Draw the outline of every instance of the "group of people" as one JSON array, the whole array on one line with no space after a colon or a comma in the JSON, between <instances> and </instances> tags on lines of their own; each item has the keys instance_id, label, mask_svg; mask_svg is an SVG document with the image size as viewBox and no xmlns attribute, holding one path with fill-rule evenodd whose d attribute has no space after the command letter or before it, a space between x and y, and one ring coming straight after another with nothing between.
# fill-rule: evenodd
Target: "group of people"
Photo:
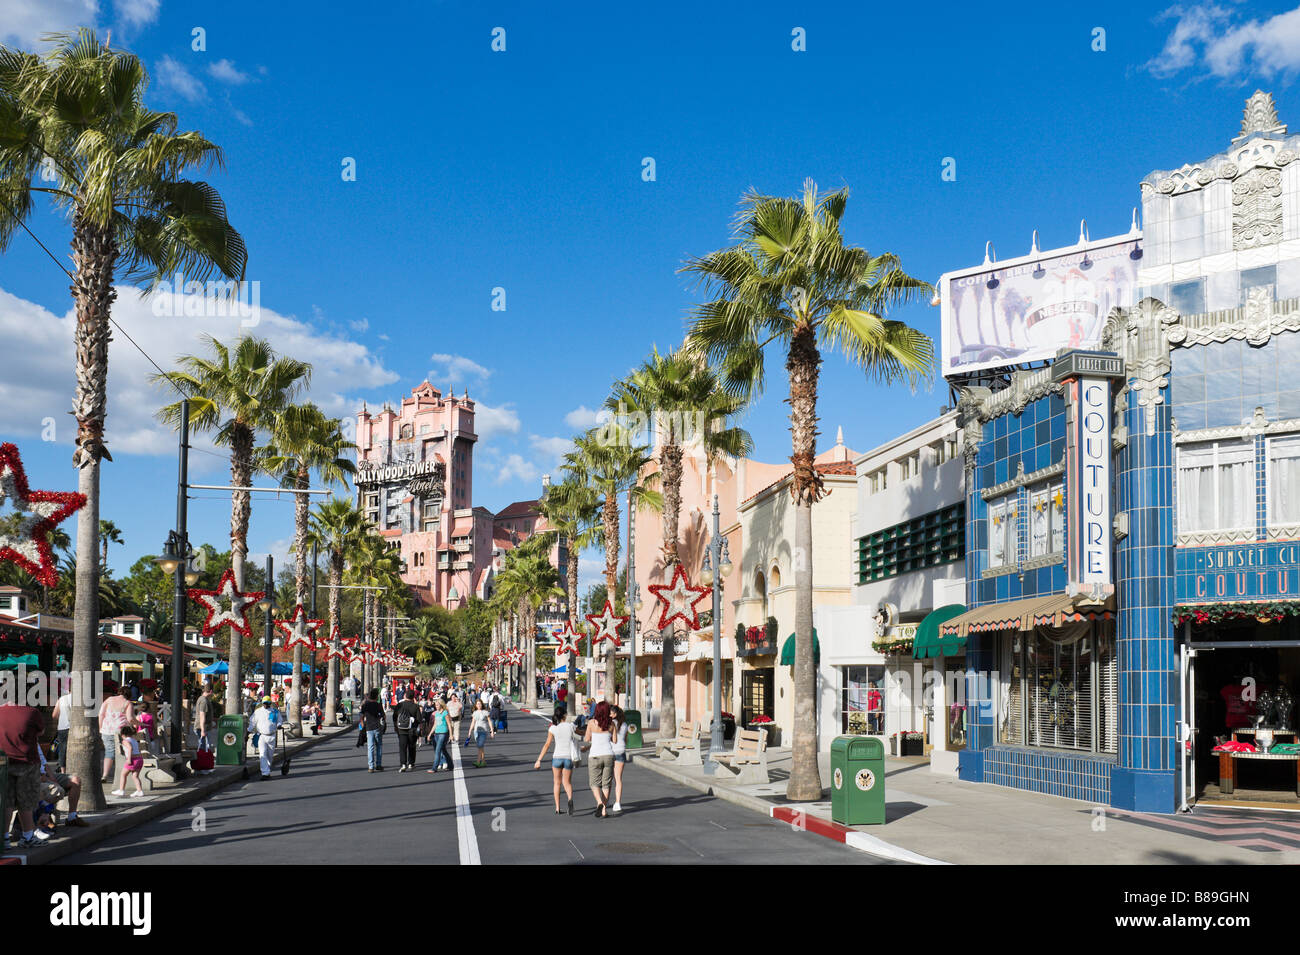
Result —
<instances>
[{"instance_id":1,"label":"group of people","mask_svg":"<svg viewBox=\"0 0 1300 955\"><path fill-rule=\"evenodd\" d=\"M476 768L485 767L487 741L508 726L504 701L499 687L489 684L481 685L441 681L408 685L400 691L401 700L389 700L389 687L371 689L361 707L357 747L366 746L368 773L383 772L383 739L388 730L388 710L392 711L392 722L397 730L400 762L398 773L415 771L417 749L422 743L434 747L433 765L426 773L435 774L444 768L452 770L451 742L460 739L462 724L467 723L464 745L477 747Z\"/></svg>"},{"instance_id":2,"label":"group of people","mask_svg":"<svg viewBox=\"0 0 1300 955\"><path fill-rule=\"evenodd\" d=\"M562 787L566 795L568 815L574 815L572 775L575 764L580 761L582 750L588 751L590 787L596 803L595 817L606 818L622 812L623 776L626 763L628 724L621 708L605 700L594 704L591 717L580 731L576 723L570 721L566 704L560 704L555 707L546 739L533 768L540 769L548 750L555 747L551 760L555 814L562 814L560 795ZM611 793L613 797L612 809L610 805Z\"/></svg>"},{"instance_id":3,"label":"group of people","mask_svg":"<svg viewBox=\"0 0 1300 955\"><path fill-rule=\"evenodd\" d=\"M45 718L39 708L12 704L0 706L0 750L8 759L8 789L4 802L16 810L19 829L19 846L36 847L51 839L56 825L57 805L66 795L69 806L63 825L82 828L88 824L78 816L77 807L81 792L81 778L64 773L61 765L51 765L40 741L46 729ZM9 818L5 818L4 845L9 845ZM63 696L59 702L65 713L71 698Z\"/></svg>"}]
</instances>

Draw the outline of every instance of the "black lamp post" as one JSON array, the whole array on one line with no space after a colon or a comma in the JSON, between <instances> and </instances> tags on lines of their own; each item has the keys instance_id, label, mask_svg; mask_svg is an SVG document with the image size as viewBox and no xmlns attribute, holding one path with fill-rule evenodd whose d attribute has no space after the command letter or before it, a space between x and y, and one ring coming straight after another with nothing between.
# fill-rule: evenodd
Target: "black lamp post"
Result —
<instances>
[{"instance_id":1,"label":"black lamp post","mask_svg":"<svg viewBox=\"0 0 1300 955\"><path fill-rule=\"evenodd\" d=\"M270 696L272 669L272 646L274 627L272 614L275 608L274 593L273 557L268 554L266 561L265 575L266 579L266 590L264 596L258 603L259 608L264 610L264 667L263 696Z\"/></svg>"},{"instance_id":2,"label":"black lamp post","mask_svg":"<svg viewBox=\"0 0 1300 955\"><path fill-rule=\"evenodd\" d=\"M729 558L727 540L720 535L720 516L718 495L714 494L713 532L709 547L706 551L700 581L712 589L713 669L713 720L711 730L709 772L716 772L717 764L711 757L723 751L721 644L721 591L723 578L728 577L733 568ZM715 565L718 569L717 573L712 569Z\"/></svg>"}]
</instances>

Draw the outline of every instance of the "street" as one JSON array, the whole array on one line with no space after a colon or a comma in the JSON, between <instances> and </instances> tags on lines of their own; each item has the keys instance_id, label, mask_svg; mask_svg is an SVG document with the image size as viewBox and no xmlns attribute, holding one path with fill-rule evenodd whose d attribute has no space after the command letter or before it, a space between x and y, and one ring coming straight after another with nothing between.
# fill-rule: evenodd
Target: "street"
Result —
<instances>
[{"instance_id":1,"label":"street","mask_svg":"<svg viewBox=\"0 0 1300 955\"><path fill-rule=\"evenodd\" d=\"M385 773L367 774L364 748L356 748L353 732L318 745L293 761L289 775L236 783L203 802L159 818L65 859L58 864L240 864L249 862L305 865L369 863L484 864L872 864L878 859L681 786L631 764L625 772L624 813L606 820L594 817L585 764L574 772L575 816L553 814L549 754L540 771L532 768L545 737L545 720L512 709L509 732L489 741L487 768L473 769L461 749L455 754L464 776L458 815L457 775L446 771L429 776L433 747L420 748L416 773L397 773L397 736L391 732L385 737Z\"/></svg>"}]
</instances>

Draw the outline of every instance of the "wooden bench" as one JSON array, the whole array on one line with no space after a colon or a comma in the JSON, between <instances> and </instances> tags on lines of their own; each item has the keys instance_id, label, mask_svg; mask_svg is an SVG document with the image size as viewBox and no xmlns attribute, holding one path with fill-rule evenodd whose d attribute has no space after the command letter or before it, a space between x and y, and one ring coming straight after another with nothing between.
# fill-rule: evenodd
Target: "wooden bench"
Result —
<instances>
[{"instance_id":1,"label":"wooden bench","mask_svg":"<svg viewBox=\"0 0 1300 955\"><path fill-rule=\"evenodd\" d=\"M733 751L726 753L711 754L711 759L733 773L738 784L745 785L767 785L770 781L767 764L766 747L767 730L739 730L736 735Z\"/></svg>"},{"instance_id":2,"label":"wooden bench","mask_svg":"<svg viewBox=\"0 0 1300 955\"><path fill-rule=\"evenodd\" d=\"M686 765L702 766L699 741L700 725L699 721L687 721L682 723L675 738L668 740L657 740L655 746L657 755L666 760Z\"/></svg>"}]
</instances>

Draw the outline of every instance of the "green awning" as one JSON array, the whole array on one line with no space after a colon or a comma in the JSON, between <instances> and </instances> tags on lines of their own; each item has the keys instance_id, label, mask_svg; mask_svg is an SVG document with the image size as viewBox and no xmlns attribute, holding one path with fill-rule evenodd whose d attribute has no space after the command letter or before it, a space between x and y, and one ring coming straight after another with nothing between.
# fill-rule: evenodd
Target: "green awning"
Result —
<instances>
[{"instance_id":1,"label":"green awning","mask_svg":"<svg viewBox=\"0 0 1300 955\"><path fill-rule=\"evenodd\" d=\"M780 659L780 665L786 665L793 666L795 662L795 634L791 633L787 638L782 647ZM816 630L814 627L813 631L814 653L814 663L820 663L820 648Z\"/></svg>"},{"instance_id":2,"label":"green awning","mask_svg":"<svg viewBox=\"0 0 1300 955\"><path fill-rule=\"evenodd\" d=\"M30 669L35 669L39 667L39 660L37 655L33 654L17 655L7 656L0 660L0 670L17 670L20 666Z\"/></svg>"},{"instance_id":3,"label":"green awning","mask_svg":"<svg viewBox=\"0 0 1300 955\"><path fill-rule=\"evenodd\" d=\"M965 650L966 638L962 636L940 636L939 625L965 612L966 608L959 604L952 604L938 608L926 616L919 625L913 644L913 652L914 658L949 656Z\"/></svg>"}]
</instances>

